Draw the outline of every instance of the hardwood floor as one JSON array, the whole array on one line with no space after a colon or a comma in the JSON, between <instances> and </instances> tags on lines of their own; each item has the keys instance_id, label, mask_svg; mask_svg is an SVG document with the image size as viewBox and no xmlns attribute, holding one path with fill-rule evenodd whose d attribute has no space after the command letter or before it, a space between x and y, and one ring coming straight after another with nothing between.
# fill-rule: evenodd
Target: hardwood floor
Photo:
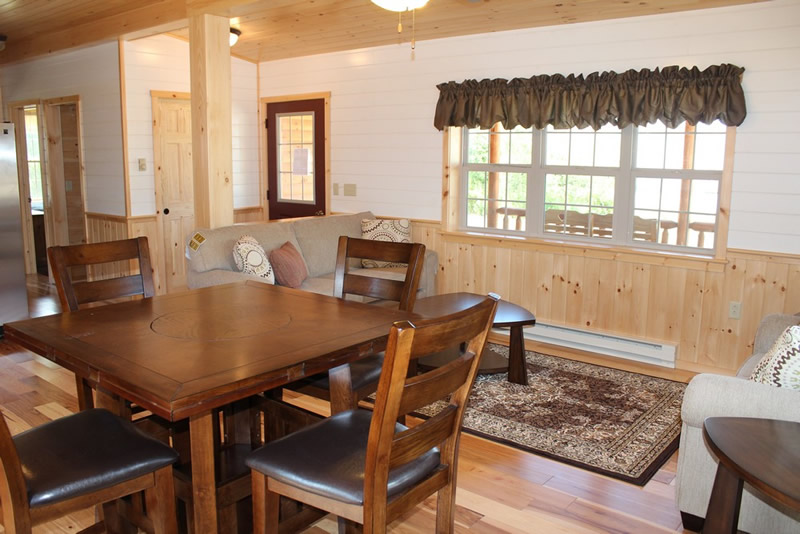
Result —
<instances>
[{"instance_id":1,"label":"hardwood floor","mask_svg":"<svg viewBox=\"0 0 800 534\"><path fill-rule=\"evenodd\" d=\"M690 532L683 530L674 495L677 452L645 487L638 487L466 434L462 434L458 477L456 533L502 534L545 533L645 533ZM3 340L0 344L0 407L12 432L16 433L77 410L74 379L72 374L49 361ZM435 499L431 498L406 516L391 525L390 531L397 533L426 533L435 531ZM58 300L45 280L37 277L28 281L32 314L40 315L58 311ZM74 532L93 523L94 512L90 509L61 520L34 528L35 533L42 534ZM310 533L336 532L336 519L328 516L304 532ZM298 396L294 401L313 409L324 410L317 400Z\"/></svg>"}]
</instances>

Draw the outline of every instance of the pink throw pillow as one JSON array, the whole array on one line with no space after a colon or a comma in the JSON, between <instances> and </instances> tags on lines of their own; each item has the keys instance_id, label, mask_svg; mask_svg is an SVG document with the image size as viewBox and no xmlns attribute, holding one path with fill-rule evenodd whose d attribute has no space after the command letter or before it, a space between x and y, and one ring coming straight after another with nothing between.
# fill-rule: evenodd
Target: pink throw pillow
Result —
<instances>
[{"instance_id":1,"label":"pink throw pillow","mask_svg":"<svg viewBox=\"0 0 800 534\"><path fill-rule=\"evenodd\" d=\"M272 250L269 254L269 261L272 266L277 284L297 289L308 276L308 272L306 266L302 257L292 243L287 241L280 248Z\"/></svg>"}]
</instances>

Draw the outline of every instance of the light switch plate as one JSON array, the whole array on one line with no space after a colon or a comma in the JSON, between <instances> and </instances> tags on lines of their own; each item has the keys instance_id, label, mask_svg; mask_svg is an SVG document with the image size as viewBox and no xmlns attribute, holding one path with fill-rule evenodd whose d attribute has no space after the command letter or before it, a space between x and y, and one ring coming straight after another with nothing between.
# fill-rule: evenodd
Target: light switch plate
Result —
<instances>
[{"instance_id":1,"label":"light switch plate","mask_svg":"<svg viewBox=\"0 0 800 534\"><path fill-rule=\"evenodd\" d=\"M339 184L337 183L333 183L333 194L334 196L338 196L339 194Z\"/></svg>"},{"instance_id":2,"label":"light switch plate","mask_svg":"<svg viewBox=\"0 0 800 534\"><path fill-rule=\"evenodd\" d=\"M343 195L346 196L356 196L356 184L344 184L343 189Z\"/></svg>"},{"instance_id":3,"label":"light switch plate","mask_svg":"<svg viewBox=\"0 0 800 534\"><path fill-rule=\"evenodd\" d=\"M146 171L147 169L146 163L146 159L144 158L139 158L138 161L138 170L141 171Z\"/></svg>"}]
</instances>

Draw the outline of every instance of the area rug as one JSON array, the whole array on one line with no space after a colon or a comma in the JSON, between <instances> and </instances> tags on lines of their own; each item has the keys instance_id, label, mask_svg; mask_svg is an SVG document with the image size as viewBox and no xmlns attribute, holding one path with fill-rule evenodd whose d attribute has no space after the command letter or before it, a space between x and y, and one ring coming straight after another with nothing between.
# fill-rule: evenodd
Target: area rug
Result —
<instances>
[{"instance_id":1,"label":"area rug","mask_svg":"<svg viewBox=\"0 0 800 534\"><path fill-rule=\"evenodd\" d=\"M464 428L467 432L638 485L644 485L677 448L681 424L680 410L685 384L677 382L527 351L526 355L529 386L508 383L506 374L482 375L477 379L465 413ZM419 410L423 416L433 416L445 406L440 402ZM509 348L491 343L491 348L507 357Z\"/></svg>"}]
</instances>

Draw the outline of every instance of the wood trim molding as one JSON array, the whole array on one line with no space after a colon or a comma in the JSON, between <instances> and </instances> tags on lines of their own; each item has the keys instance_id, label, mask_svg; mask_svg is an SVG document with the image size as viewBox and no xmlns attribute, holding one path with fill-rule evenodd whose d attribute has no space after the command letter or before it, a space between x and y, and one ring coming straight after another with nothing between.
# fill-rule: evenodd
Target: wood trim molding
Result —
<instances>
[{"instance_id":1,"label":"wood trim molding","mask_svg":"<svg viewBox=\"0 0 800 534\"><path fill-rule=\"evenodd\" d=\"M107 214L92 212L86 212L85 215L86 217L98 220L102 220L116 222L120 222L124 223L131 218L123 215L119 215Z\"/></svg>"},{"instance_id":2,"label":"wood trim molding","mask_svg":"<svg viewBox=\"0 0 800 534\"><path fill-rule=\"evenodd\" d=\"M43 105L57 105L75 103L80 103L80 95L70 95L61 97L46 99L42 100Z\"/></svg>"},{"instance_id":3,"label":"wood trim molding","mask_svg":"<svg viewBox=\"0 0 800 534\"><path fill-rule=\"evenodd\" d=\"M129 161L127 121L127 105L126 82L125 60L124 51L124 41L119 38L117 42L118 48L118 63L120 90L120 105L121 123L122 145L123 172L126 216L132 214L131 205L131 195L130 178Z\"/></svg>"},{"instance_id":4,"label":"wood trim molding","mask_svg":"<svg viewBox=\"0 0 800 534\"><path fill-rule=\"evenodd\" d=\"M166 99L178 99L191 100L191 92L166 91L156 90L150 90L151 100L154 100L159 98Z\"/></svg>"},{"instance_id":5,"label":"wood trim molding","mask_svg":"<svg viewBox=\"0 0 800 534\"><path fill-rule=\"evenodd\" d=\"M725 150L722 176L719 187L720 191L718 212L717 231L715 235L715 240L716 258L723 259L727 247L730 217L730 211L732 192L732 179L735 153L736 127L727 127L726 132L726 145Z\"/></svg>"}]
</instances>

